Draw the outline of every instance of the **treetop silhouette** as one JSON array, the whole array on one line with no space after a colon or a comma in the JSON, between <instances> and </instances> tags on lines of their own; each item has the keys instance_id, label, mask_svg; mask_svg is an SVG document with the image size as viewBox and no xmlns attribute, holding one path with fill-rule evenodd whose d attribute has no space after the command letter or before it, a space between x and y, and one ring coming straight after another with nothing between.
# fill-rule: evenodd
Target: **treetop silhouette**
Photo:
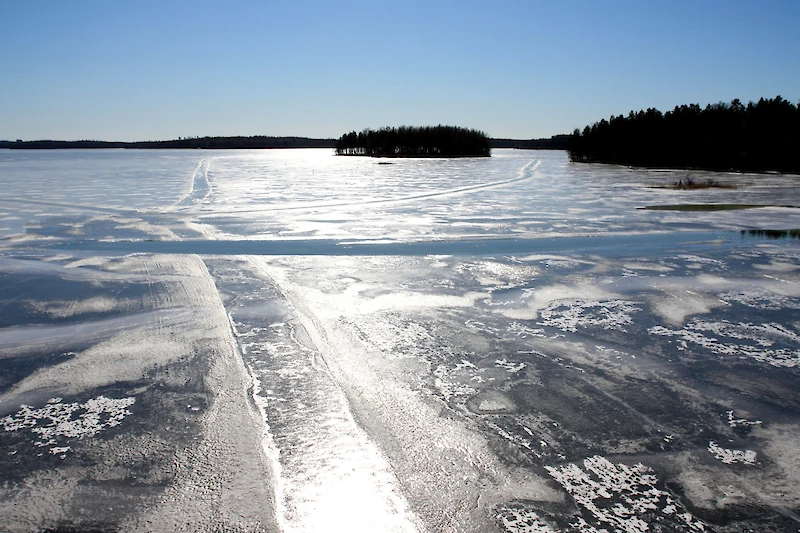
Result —
<instances>
[{"instance_id":1,"label":"treetop silhouette","mask_svg":"<svg viewBox=\"0 0 800 533\"><path fill-rule=\"evenodd\" d=\"M391 128L387 127L376 130L366 129L358 133L354 131L343 135L336 143L335 149L338 155L347 155L381 157L467 157L474 156L489 157L491 151L489 139L484 132L457 127L440 125L432 127L407 127Z\"/></svg>"},{"instance_id":2,"label":"treetop silhouette","mask_svg":"<svg viewBox=\"0 0 800 533\"><path fill-rule=\"evenodd\" d=\"M710 104L703 108L696 104L681 105L665 113L652 108L604 119L580 130L576 129L569 139L568 150L572 161L612 163L634 166L665 168L693 168L715 170L800 172L800 107L778 96L773 99L761 99L756 103L751 102L746 106L738 99L725 103Z\"/></svg>"}]
</instances>

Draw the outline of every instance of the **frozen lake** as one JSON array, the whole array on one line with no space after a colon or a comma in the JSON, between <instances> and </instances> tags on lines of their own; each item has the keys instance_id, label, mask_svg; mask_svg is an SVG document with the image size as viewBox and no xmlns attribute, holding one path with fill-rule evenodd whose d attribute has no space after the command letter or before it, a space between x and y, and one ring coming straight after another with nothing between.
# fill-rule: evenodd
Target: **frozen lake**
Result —
<instances>
[{"instance_id":1,"label":"frozen lake","mask_svg":"<svg viewBox=\"0 0 800 533\"><path fill-rule=\"evenodd\" d=\"M334 157L331 150L185 151L75 151L0 151L0 531L485 531L490 532L797 531L800 526L800 240L800 177L635 170L615 166L570 164L564 152L495 150L491 158L443 160ZM689 190L671 187L690 178L719 186Z\"/></svg>"}]
</instances>

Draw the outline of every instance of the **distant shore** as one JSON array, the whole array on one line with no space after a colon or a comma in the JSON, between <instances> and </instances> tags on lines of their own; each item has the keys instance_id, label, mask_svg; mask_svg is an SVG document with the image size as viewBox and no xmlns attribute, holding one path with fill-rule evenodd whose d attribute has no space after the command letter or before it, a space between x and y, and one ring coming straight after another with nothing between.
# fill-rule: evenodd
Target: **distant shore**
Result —
<instances>
[{"instance_id":1,"label":"distant shore","mask_svg":"<svg viewBox=\"0 0 800 533\"><path fill-rule=\"evenodd\" d=\"M336 139L320 139L300 137L280 137L258 136L246 137L238 136L236 137L211 137L181 138L176 140L123 142L90 140L66 141L55 140L15 141L0 141L0 148L19 149L190 149L265 149L288 148L334 148Z\"/></svg>"},{"instance_id":2,"label":"distant shore","mask_svg":"<svg viewBox=\"0 0 800 533\"><path fill-rule=\"evenodd\" d=\"M272 149L295 148L335 148L337 140L300 137L272 137L266 136L238 137L205 137L160 141L135 141L131 142L88 140L65 141L61 140L47 140L17 141L0 140L0 149L28 150L61 149L231 149ZM550 138L524 140L504 138L488 140L492 149L498 148L549 150L567 150L566 140L569 135L557 135ZM403 157L401 156L380 156L384 157ZM415 157L427 157L419 155Z\"/></svg>"},{"instance_id":3,"label":"distant shore","mask_svg":"<svg viewBox=\"0 0 800 533\"><path fill-rule=\"evenodd\" d=\"M252 139L248 137L203 137L198 139L181 139L170 141L140 141L128 142L106 141L53 141L49 140L29 141L0 141L0 149L23 150L110 149L125 149L144 150L171 149L242 150L264 148L335 148L336 139L314 139L307 137L265 137L266 141L238 141L242 139ZM488 139L492 148L514 148L522 150L567 150L566 143L562 141L569 135L557 135L546 139Z\"/></svg>"}]
</instances>

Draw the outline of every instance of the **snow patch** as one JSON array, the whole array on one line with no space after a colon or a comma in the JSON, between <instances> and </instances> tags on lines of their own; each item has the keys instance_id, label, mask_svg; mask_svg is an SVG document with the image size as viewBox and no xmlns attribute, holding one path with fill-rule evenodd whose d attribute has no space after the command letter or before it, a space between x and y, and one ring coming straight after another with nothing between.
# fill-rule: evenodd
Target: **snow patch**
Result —
<instances>
[{"instance_id":1,"label":"snow patch","mask_svg":"<svg viewBox=\"0 0 800 533\"><path fill-rule=\"evenodd\" d=\"M119 425L125 417L132 414L127 408L135 403L135 397L116 399L100 396L83 403L62 403L62 398L51 398L44 407L37 409L27 405L22 405L16 414L7 416L0 420L5 431L29 430L36 435L35 446L48 447L51 454L64 456L71 448L70 446L58 446L59 438L74 439L81 439L94 436L105 429Z\"/></svg>"},{"instance_id":2,"label":"snow patch","mask_svg":"<svg viewBox=\"0 0 800 533\"><path fill-rule=\"evenodd\" d=\"M658 478L650 468L640 463L633 466L614 464L600 456L593 456L583 460L583 468L573 463L560 466L545 466L552 477L567 490L584 513L576 522L571 524L575 531L597 533L603 531L610 532L639 533L650 529L647 522L657 522L670 531L705 531L705 525L687 512L681 512L680 504L667 492L657 488Z\"/></svg>"},{"instance_id":3,"label":"snow patch","mask_svg":"<svg viewBox=\"0 0 800 533\"><path fill-rule=\"evenodd\" d=\"M732 428L753 426L762 424L762 420L749 421L745 419L741 418L735 418L733 410L727 411L728 421L729 426Z\"/></svg>"},{"instance_id":4,"label":"snow patch","mask_svg":"<svg viewBox=\"0 0 800 533\"><path fill-rule=\"evenodd\" d=\"M746 306L761 310L800 309L800 299L785 296L762 290L743 290L739 291L730 291L719 295L720 300L730 303L739 303Z\"/></svg>"},{"instance_id":5,"label":"snow patch","mask_svg":"<svg viewBox=\"0 0 800 533\"><path fill-rule=\"evenodd\" d=\"M495 361L495 366L504 369L510 373L516 373L522 370L526 367L526 363L522 362L517 363L511 362L504 358Z\"/></svg>"},{"instance_id":6,"label":"snow patch","mask_svg":"<svg viewBox=\"0 0 800 533\"><path fill-rule=\"evenodd\" d=\"M726 464L737 464L756 465L757 453L751 450L737 450L722 448L714 441L710 441L707 450L715 456L715 458Z\"/></svg>"},{"instance_id":7,"label":"snow patch","mask_svg":"<svg viewBox=\"0 0 800 533\"><path fill-rule=\"evenodd\" d=\"M610 330L626 331L624 326L632 323L631 314L640 310L633 302L622 300L610 300L600 301L584 299L575 299L571 300L562 300L554 302L540 312L540 325L551 326L566 331L576 332L579 327L583 328L592 326Z\"/></svg>"},{"instance_id":8,"label":"snow patch","mask_svg":"<svg viewBox=\"0 0 800 533\"><path fill-rule=\"evenodd\" d=\"M532 328L518 322L513 322L508 325L508 332L513 333L518 337L522 338L531 337L546 337L545 330L538 328Z\"/></svg>"},{"instance_id":9,"label":"snow patch","mask_svg":"<svg viewBox=\"0 0 800 533\"><path fill-rule=\"evenodd\" d=\"M793 368L800 366L800 349L784 348L770 348L777 342L783 342L795 346L800 345L800 336L777 323L768 323L760 325L742 322L734 323L724 320L715 322L696 319L681 329L671 329L661 326L656 326L648 329L649 334L677 337L679 341L678 350L687 350L689 343L698 345L714 353L722 355L740 355L777 367ZM753 341L754 344L746 344L720 341L719 337L727 337L732 339ZM715 336L705 336L705 331Z\"/></svg>"},{"instance_id":10,"label":"snow patch","mask_svg":"<svg viewBox=\"0 0 800 533\"><path fill-rule=\"evenodd\" d=\"M507 506L503 506L498 508L496 517L499 521L504 530L510 533L556 533L557 531L548 525L532 510Z\"/></svg>"}]
</instances>

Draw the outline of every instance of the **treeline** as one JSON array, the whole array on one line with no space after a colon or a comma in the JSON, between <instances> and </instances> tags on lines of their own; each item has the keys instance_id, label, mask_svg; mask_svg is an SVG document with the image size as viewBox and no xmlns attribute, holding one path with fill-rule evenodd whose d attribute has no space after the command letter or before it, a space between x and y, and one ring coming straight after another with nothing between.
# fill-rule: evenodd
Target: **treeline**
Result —
<instances>
[{"instance_id":1,"label":"treeline","mask_svg":"<svg viewBox=\"0 0 800 533\"><path fill-rule=\"evenodd\" d=\"M0 141L0 148L23 149L79 149L84 148L99 149L115 148L138 149L239 149L292 148L333 148L336 142L334 139L316 139L300 137L236 136L238 137L198 137L180 138L176 140L158 141L114 142L90 140L68 141L43 140L31 141Z\"/></svg>"},{"instance_id":2,"label":"treeline","mask_svg":"<svg viewBox=\"0 0 800 533\"><path fill-rule=\"evenodd\" d=\"M764 99L744 105L737 98L730 103L710 104L703 108L696 104L678 106L666 113L653 109L611 117L584 128L582 132L576 129L569 139L568 148L571 161L613 163L635 166L666 168L693 168L715 170L800 172L800 107L778 96L773 99Z\"/></svg>"},{"instance_id":3,"label":"treeline","mask_svg":"<svg viewBox=\"0 0 800 533\"><path fill-rule=\"evenodd\" d=\"M547 150L567 150L570 137L568 134L555 135L549 138L544 138L524 140L516 139L490 139L490 144L491 148L505 148L524 149Z\"/></svg>"},{"instance_id":4,"label":"treeline","mask_svg":"<svg viewBox=\"0 0 800 533\"><path fill-rule=\"evenodd\" d=\"M407 127L391 128L387 127L377 130L366 129L359 133L353 132L342 135L335 144L336 154L379 157L445 157L490 156L491 148L489 139L484 132L459 127L438 125L433 127Z\"/></svg>"},{"instance_id":5,"label":"treeline","mask_svg":"<svg viewBox=\"0 0 800 533\"><path fill-rule=\"evenodd\" d=\"M518 148L523 149L566 150L569 145L570 135L564 134L556 135L549 138L534 139L520 142Z\"/></svg>"}]
</instances>

